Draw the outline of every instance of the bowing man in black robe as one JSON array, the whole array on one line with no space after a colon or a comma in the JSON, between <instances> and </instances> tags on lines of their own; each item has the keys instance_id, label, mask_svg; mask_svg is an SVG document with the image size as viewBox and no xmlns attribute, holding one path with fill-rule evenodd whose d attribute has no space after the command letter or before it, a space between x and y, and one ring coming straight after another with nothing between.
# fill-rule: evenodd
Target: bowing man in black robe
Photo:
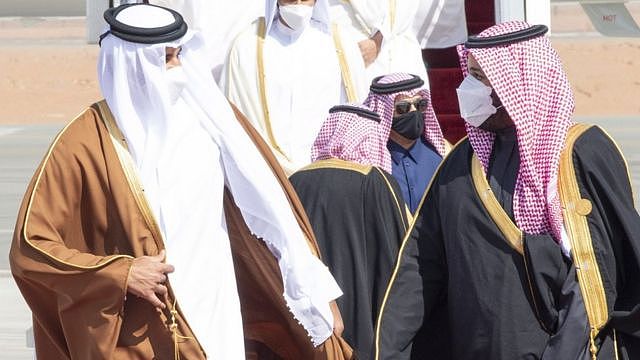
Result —
<instances>
[{"instance_id":1,"label":"bowing man in black robe","mask_svg":"<svg viewBox=\"0 0 640 360\"><path fill-rule=\"evenodd\" d=\"M559 59L545 35L546 27L529 25L523 22L508 22L489 28L460 47L463 69L468 75L458 89L461 114L466 119L468 137L460 142L442 163L423 201L409 237L403 243L376 329L375 359L441 359L431 353L413 351L418 345L415 335L442 311L446 311L451 338L451 358L458 360L477 359L572 359L640 359L640 218L635 210L626 162L613 140L599 127L573 123L573 95ZM442 296L446 296L446 305L438 304Z\"/></svg>"},{"instance_id":2,"label":"bowing man in black robe","mask_svg":"<svg viewBox=\"0 0 640 360\"><path fill-rule=\"evenodd\" d=\"M382 132L378 114L363 106L342 105L332 108L328 118L323 125L312 149L313 163L293 174L290 179L307 213L317 239L322 260L326 263L344 293L338 302L344 325L343 337L354 349L358 359L370 359L373 355L373 331L382 299L395 264L400 243L407 231L410 216L395 179L389 174L390 156L386 147L386 136L380 136Z\"/></svg>"}]
</instances>

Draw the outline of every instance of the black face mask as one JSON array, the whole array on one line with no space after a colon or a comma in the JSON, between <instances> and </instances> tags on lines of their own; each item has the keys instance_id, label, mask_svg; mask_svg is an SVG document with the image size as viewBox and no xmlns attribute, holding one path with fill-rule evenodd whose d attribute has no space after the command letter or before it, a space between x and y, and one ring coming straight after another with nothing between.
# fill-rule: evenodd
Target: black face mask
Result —
<instances>
[{"instance_id":1,"label":"black face mask","mask_svg":"<svg viewBox=\"0 0 640 360\"><path fill-rule=\"evenodd\" d=\"M424 130L424 114L419 111L413 111L393 117L392 129L399 134L404 137L411 140L416 140L423 134Z\"/></svg>"}]
</instances>

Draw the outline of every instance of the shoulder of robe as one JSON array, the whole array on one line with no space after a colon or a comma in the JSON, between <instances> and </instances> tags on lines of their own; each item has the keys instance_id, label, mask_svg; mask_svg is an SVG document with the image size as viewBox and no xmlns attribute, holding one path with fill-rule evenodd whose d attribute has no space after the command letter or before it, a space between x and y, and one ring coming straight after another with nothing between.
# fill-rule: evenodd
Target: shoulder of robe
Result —
<instances>
[{"instance_id":1,"label":"shoulder of robe","mask_svg":"<svg viewBox=\"0 0 640 360\"><path fill-rule=\"evenodd\" d=\"M582 131L575 141L573 151L587 151L596 153L603 150L603 146L606 148L618 148L618 146L610 135L602 128L596 125L579 124L586 127L589 127Z\"/></svg>"},{"instance_id":2,"label":"shoulder of robe","mask_svg":"<svg viewBox=\"0 0 640 360\"><path fill-rule=\"evenodd\" d=\"M255 20L240 31L233 40L230 47L230 51L239 51L240 48L256 48L255 43L259 34L258 33L260 22L264 21L264 17L260 17Z\"/></svg>"},{"instance_id":3,"label":"shoulder of robe","mask_svg":"<svg viewBox=\"0 0 640 360\"><path fill-rule=\"evenodd\" d=\"M375 170L376 171L370 171L370 173L368 173L368 177L372 177L381 179L381 181L385 181L386 182L392 187L397 186L397 181L394 176L383 169L377 166L375 166L371 168Z\"/></svg>"},{"instance_id":4,"label":"shoulder of robe","mask_svg":"<svg viewBox=\"0 0 640 360\"><path fill-rule=\"evenodd\" d=\"M473 150L467 137L466 136L450 147L450 149L444 157L437 170L437 174L446 173L448 168L452 168L458 170L461 168L461 164L465 161Z\"/></svg>"},{"instance_id":5,"label":"shoulder of robe","mask_svg":"<svg viewBox=\"0 0 640 360\"><path fill-rule=\"evenodd\" d=\"M454 155L464 151L470 147L470 143L469 140L467 136L465 136L456 143L452 145L452 144L445 140L446 144L450 148L447 154L446 159L443 159L443 161L453 157Z\"/></svg>"},{"instance_id":6,"label":"shoulder of robe","mask_svg":"<svg viewBox=\"0 0 640 360\"><path fill-rule=\"evenodd\" d=\"M363 175L367 175L371 172L372 166L359 164L354 162L346 161L338 159L327 159L325 160L319 160L304 167L296 172L296 173L318 169L336 169L349 170L357 172Z\"/></svg>"},{"instance_id":7,"label":"shoulder of robe","mask_svg":"<svg viewBox=\"0 0 640 360\"><path fill-rule=\"evenodd\" d=\"M380 184L383 188L389 191L392 195L398 199L402 198L401 197L401 191L397 181L394 176L383 169L376 166L371 168L376 171L371 171L366 177L371 181ZM401 202L404 203L404 201Z\"/></svg>"},{"instance_id":8,"label":"shoulder of robe","mask_svg":"<svg viewBox=\"0 0 640 360\"><path fill-rule=\"evenodd\" d=\"M90 144L95 144L98 134L98 129L101 125L101 118L93 105L88 107L75 117L75 118L65 125L52 142L51 146L53 149L57 145L63 145L68 148L73 148L79 146L86 146Z\"/></svg>"},{"instance_id":9,"label":"shoulder of robe","mask_svg":"<svg viewBox=\"0 0 640 360\"><path fill-rule=\"evenodd\" d=\"M616 161L616 159L622 162L622 165L629 174L629 167L626 159L621 149L614 139L602 128L596 125L587 125L581 124L582 127L588 127L576 139L572 149L572 157L586 160L589 159L602 159L602 161L596 162L612 165L611 161Z\"/></svg>"}]
</instances>

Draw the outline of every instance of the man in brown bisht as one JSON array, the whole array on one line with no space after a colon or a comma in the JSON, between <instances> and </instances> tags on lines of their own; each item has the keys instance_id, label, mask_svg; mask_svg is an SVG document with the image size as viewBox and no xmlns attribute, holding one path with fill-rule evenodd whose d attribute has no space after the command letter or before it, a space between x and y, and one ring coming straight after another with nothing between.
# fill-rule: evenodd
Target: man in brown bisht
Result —
<instances>
[{"instance_id":1,"label":"man in brown bisht","mask_svg":"<svg viewBox=\"0 0 640 360\"><path fill-rule=\"evenodd\" d=\"M102 36L98 71L104 100L91 106L59 132L27 190L18 218L10 255L12 273L33 314L36 354L39 359L247 359L349 359L351 350L334 332L334 318L340 320L334 304L329 304L342 293L317 255L317 247L303 209L268 148L240 114L234 114L201 61L202 40L188 29L179 13L152 5L124 5L104 13L111 30Z\"/></svg>"}]
</instances>

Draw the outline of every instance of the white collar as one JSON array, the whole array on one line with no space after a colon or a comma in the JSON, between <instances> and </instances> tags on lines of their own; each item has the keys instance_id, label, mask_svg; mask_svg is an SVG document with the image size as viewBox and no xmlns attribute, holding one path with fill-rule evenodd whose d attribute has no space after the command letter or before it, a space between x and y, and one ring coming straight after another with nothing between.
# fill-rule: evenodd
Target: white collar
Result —
<instances>
[{"instance_id":1,"label":"white collar","mask_svg":"<svg viewBox=\"0 0 640 360\"><path fill-rule=\"evenodd\" d=\"M286 39L290 42L296 41L307 29L307 28L311 26L311 22L307 27L301 31L297 31L290 28L283 23L282 19L278 16L275 20L272 29L273 33L277 35L280 38Z\"/></svg>"}]
</instances>

